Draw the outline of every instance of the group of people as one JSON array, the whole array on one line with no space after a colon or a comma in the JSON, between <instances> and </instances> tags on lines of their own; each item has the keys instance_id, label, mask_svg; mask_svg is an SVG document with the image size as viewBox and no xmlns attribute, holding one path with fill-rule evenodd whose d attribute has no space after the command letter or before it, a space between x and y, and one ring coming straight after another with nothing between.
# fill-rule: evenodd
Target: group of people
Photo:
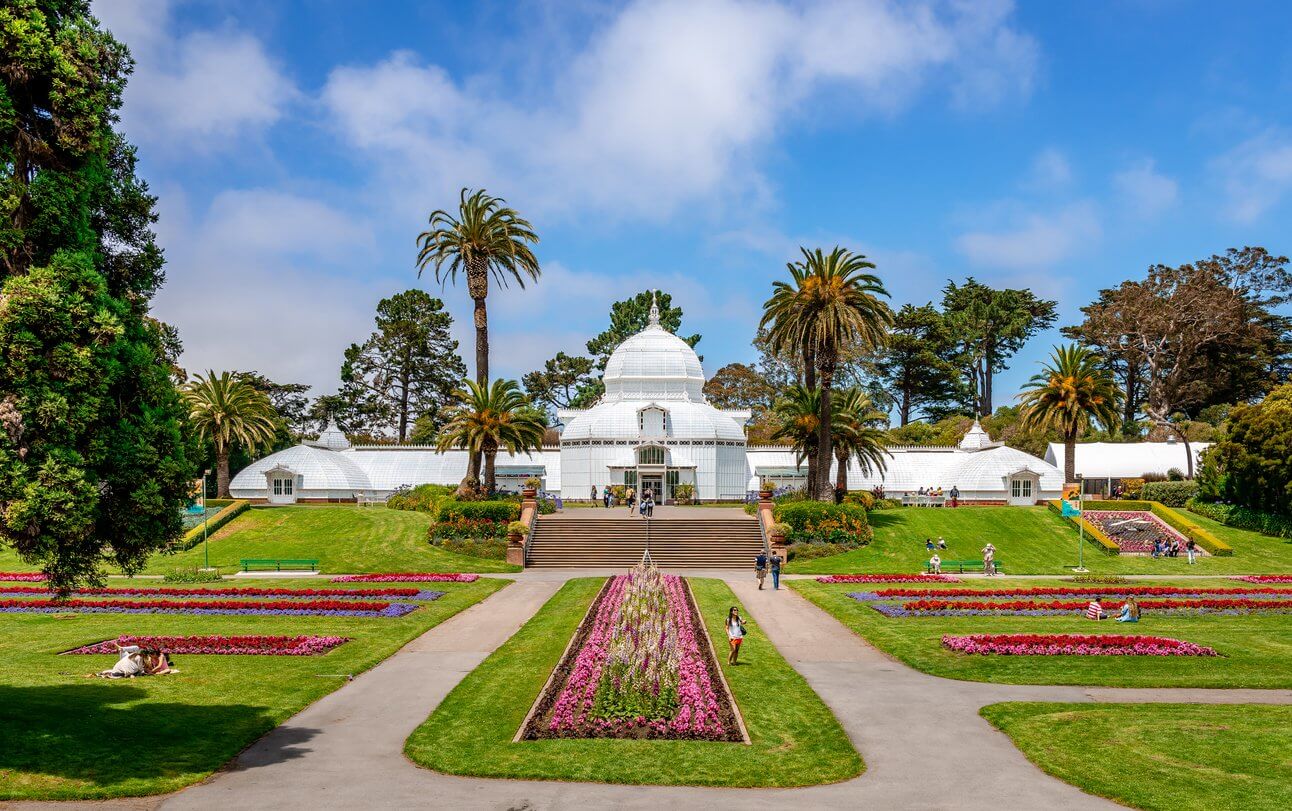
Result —
<instances>
[{"instance_id":1,"label":"group of people","mask_svg":"<svg viewBox=\"0 0 1292 811\"><path fill-rule=\"evenodd\" d=\"M765 579L770 569L773 581L773 589L778 591L780 571L783 561L779 554L773 552L770 558L763 551L756 556L755 565L755 571L759 590L763 590Z\"/></svg>"},{"instance_id":2,"label":"group of people","mask_svg":"<svg viewBox=\"0 0 1292 811\"><path fill-rule=\"evenodd\" d=\"M1140 608L1134 596L1128 596L1115 620L1119 622L1138 622L1140 618ZM1086 608L1086 618L1096 621L1112 617L1102 606L1102 597L1096 595Z\"/></svg>"},{"instance_id":3,"label":"group of people","mask_svg":"<svg viewBox=\"0 0 1292 811\"><path fill-rule=\"evenodd\" d=\"M624 499L630 515L634 512L635 507L640 516L648 518L653 516L653 509L655 505L654 490L648 486L641 495L638 501L636 490L629 485L624 494ZM617 498L609 485L602 487L600 498L605 509L617 504ZM591 493L591 497L594 502L598 500L598 489L593 485Z\"/></svg>"},{"instance_id":4,"label":"group of people","mask_svg":"<svg viewBox=\"0 0 1292 811\"><path fill-rule=\"evenodd\" d=\"M929 572L933 574L941 574L941 566L942 560L937 550L947 550L947 543L943 537L939 536L935 544L932 538L925 538L925 550L933 552L928 563ZM995 561L996 549L990 541L981 551L983 562L983 571L986 576L996 576L998 572Z\"/></svg>"},{"instance_id":5,"label":"group of people","mask_svg":"<svg viewBox=\"0 0 1292 811\"><path fill-rule=\"evenodd\" d=\"M728 664L736 665L741 645L747 633L745 625L737 607L733 606L729 611L725 624L729 645ZM783 560L779 554L773 553L769 556L761 551L755 559L755 571L759 591L764 588L765 578L770 570L774 590L779 590L779 579Z\"/></svg>"},{"instance_id":6,"label":"group of people","mask_svg":"<svg viewBox=\"0 0 1292 811\"><path fill-rule=\"evenodd\" d=\"M167 651L158 649L146 649L136 645L117 645L118 659L112 668L95 674L99 677L113 679L152 675L165 675L179 672L174 668Z\"/></svg>"},{"instance_id":7,"label":"group of people","mask_svg":"<svg viewBox=\"0 0 1292 811\"><path fill-rule=\"evenodd\" d=\"M1178 557L1182 546L1186 553L1189 565L1195 562L1196 548L1195 542L1190 538L1182 545L1178 538L1161 538L1154 541L1153 551L1149 554L1153 557Z\"/></svg>"},{"instance_id":8,"label":"group of people","mask_svg":"<svg viewBox=\"0 0 1292 811\"><path fill-rule=\"evenodd\" d=\"M936 499L949 500L952 507L957 507L960 494L958 487L954 486L947 493L941 486L935 487L922 487L918 489L916 495Z\"/></svg>"}]
</instances>

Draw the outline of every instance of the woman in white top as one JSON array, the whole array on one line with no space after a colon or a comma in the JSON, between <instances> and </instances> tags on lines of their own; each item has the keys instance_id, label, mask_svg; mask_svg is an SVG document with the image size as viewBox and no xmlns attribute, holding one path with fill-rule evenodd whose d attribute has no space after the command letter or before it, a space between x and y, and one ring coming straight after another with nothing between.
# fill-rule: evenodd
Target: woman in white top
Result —
<instances>
[{"instance_id":1,"label":"woman in white top","mask_svg":"<svg viewBox=\"0 0 1292 811\"><path fill-rule=\"evenodd\" d=\"M109 678L122 678L131 677L143 674L145 670L140 646L128 645L126 646L118 646L119 659L110 670L102 671L99 675Z\"/></svg>"},{"instance_id":2,"label":"woman in white top","mask_svg":"<svg viewBox=\"0 0 1292 811\"><path fill-rule=\"evenodd\" d=\"M736 665L740 647L746 632L737 607L730 608L726 623L726 629L729 640L730 651L728 660L731 665Z\"/></svg>"}]
</instances>

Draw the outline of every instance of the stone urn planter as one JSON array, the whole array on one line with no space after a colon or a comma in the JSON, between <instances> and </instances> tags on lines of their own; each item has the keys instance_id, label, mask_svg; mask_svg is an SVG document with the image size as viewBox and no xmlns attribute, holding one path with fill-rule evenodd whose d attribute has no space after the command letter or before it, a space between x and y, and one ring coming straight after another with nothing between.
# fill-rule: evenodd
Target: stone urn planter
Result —
<instances>
[{"instance_id":1,"label":"stone urn planter","mask_svg":"<svg viewBox=\"0 0 1292 811\"><path fill-rule=\"evenodd\" d=\"M526 487L522 489L522 497L527 500L531 500L537 497L537 490L534 488Z\"/></svg>"},{"instance_id":2,"label":"stone urn planter","mask_svg":"<svg viewBox=\"0 0 1292 811\"><path fill-rule=\"evenodd\" d=\"M772 499L772 490L759 490L759 499L763 501L768 501Z\"/></svg>"},{"instance_id":3,"label":"stone urn planter","mask_svg":"<svg viewBox=\"0 0 1292 811\"><path fill-rule=\"evenodd\" d=\"M507 534L509 545L514 546L519 546L523 543L524 538L528 531L528 527L523 521L513 521L508 524L507 529Z\"/></svg>"}]
</instances>

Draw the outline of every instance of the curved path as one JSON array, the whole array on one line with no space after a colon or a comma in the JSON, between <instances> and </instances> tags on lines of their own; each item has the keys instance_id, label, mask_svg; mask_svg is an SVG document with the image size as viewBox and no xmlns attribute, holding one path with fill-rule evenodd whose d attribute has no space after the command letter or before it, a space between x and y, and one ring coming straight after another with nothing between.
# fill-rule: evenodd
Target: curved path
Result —
<instances>
[{"instance_id":1,"label":"curved path","mask_svg":"<svg viewBox=\"0 0 1292 811\"><path fill-rule=\"evenodd\" d=\"M1051 778L1029 763L1006 737L977 715L979 707L999 701L1126 701L1220 703L1292 703L1292 691L1246 690L1164 690L1000 685L950 680L923 674L887 657L791 590L757 590L751 578L721 573L774 644L835 712L868 765L864 776L839 784L799 789L731 789L605 785L451 777L418 768L402 757L404 741L459 681L530 618L568 577L587 576L587 572L538 572L519 575L516 583L428 631L384 662L301 712L243 752L232 764L203 783L167 797L97 804L136 808L205 809L227 806L289 808L390 808L420 805L508 809L562 808L579 806L656 809L664 805L782 809L791 804L806 807L855 808L862 804L891 808L1034 809L1047 806L1076 809L1120 807Z\"/></svg>"}]
</instances>

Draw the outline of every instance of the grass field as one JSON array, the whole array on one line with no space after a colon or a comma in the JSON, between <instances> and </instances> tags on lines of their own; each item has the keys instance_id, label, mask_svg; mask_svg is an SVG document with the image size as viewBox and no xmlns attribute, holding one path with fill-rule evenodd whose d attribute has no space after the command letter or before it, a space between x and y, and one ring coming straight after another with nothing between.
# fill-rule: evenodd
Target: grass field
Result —
<instances>
[{"instance_id":1,"label":"grass field","mask_svg":"<svg viewBox=\"0 0 1292 811\"><path fill-rule=\"evenodd\" d=\"M1292 706L1229 705L1004 703L984 707L981 714L1010 737L1025 755L1046 772L1084 790L1136 808L1171 811L1281 811L1292 806Z\"/></svg>"},{"instance_id":2,"label":"grass field","mask_svg":"<svg viewBox=\"0 0 1292 811\"><path fill-rule=\"evenodd\" d=\"M255 508L238 517L210 537L209 546L210 564L225 573L237 572L242 558L317 558L324 573L346 573L412 571L468 572L507 572L519 570L503 561L459 555L431 546L426 539L430 520L425 513L348 505L299 506ZM205 565L203 544L181 553L153 555L144 572L160 574L180 568L193 568ZM22 564L11 549L0 549L0 571L23 571L35 568Z\"/></svg>"},{"instance_id":3,"label":"grass field","mask_svg":"<svg viewBox=\"0 0 1292 811\"><path fill-rule=\"evenodd\" d=\"M1112 622L1094 623L1079 617L948 617L886 618L868 605L845 596L848 592L868 590L868 586L818 583L813 580L791 580L788 585L874 645L912 667L941 677L1015 684L1059 684L1141 687L1292 688L1292 615L1157 617L1146 611L1143 621L1129 628ZM977 633L1075 633L1140 634L1172 637L1213 647L1221 657L975 656L953 653L940 646L941 635ZM1026 586L1026 582L1004 581L990 585ZM1116 594L1116 586L1107 586L1109 597ZM1238 585L1220 580L1216 586ZM967 584L966 591L983 583Z\"/></svg>"},{"instance_id":4,"label":"grass field","mask_svg":"<svg viewBox=\"0 0 1292 811\"><path fill-rule=\"evenodd\" d=\"M429 628L505 586L510 581L485 578L470 584L434 584L447 595L401 618L138 615L86 614L0 614L0 799L96 799L170 792L203 779L256 739L310 703L346 683L344 676L369 669ZM124 634L151 635L321 634L351 637L351 641L322 656L177 656L178 675L114 681L83 678L87 674L112 666L115 656L57 656L61 651ZM300 587L300 581L262 583Z\"/></svg>"},{"instance_id":5,"label":"grass field","mask_svg":"<svg viewBox=\"0 0 1292 811\"><path fill-rule=\"evenodd\" d=\"M994 546L1007 574L1064 574L1077 565L1078 534L1076 528L1044 507L975 507L955 509L909 508L869 512L875 538L870 545L848 553L790 564L786 571L798 573L899 572L923 571L930 554L924 547L925 538L945 537L949 548L938 553L943 560L981 559L981 550L989 540ZM1105 555L1087 541L1084 551L1084 565L1094 573L1179 575L1274 573L1292 572L1292 540L1275 538L1244 530L1231 528L1190 513L1190 518L1235 548L1233 557L1202 557L1191 567L1184 557L1168 559Z\"/></svg>"},{"instance_id":6,"label":"grass field","mask_svg":"<svg viewBox=\"0 0 1292 811\"><path fill-rule=\"evenodd\" d=\"M589 740L511 741L602 583L601 578L569 581L516 635L471 673L409 738L405 752L414 762L440 771L462 775L645 784L743 786L790 786L835 782L860 774L863 763L832 713L768 641L752 620L739 665L732 667L719 657L751 736L752 744L685 741ZM691 579L692 589L718 651L726 649L720 621L730 605L738 604L729 588L721 581Z\"/></svg>"}]
</instances>

